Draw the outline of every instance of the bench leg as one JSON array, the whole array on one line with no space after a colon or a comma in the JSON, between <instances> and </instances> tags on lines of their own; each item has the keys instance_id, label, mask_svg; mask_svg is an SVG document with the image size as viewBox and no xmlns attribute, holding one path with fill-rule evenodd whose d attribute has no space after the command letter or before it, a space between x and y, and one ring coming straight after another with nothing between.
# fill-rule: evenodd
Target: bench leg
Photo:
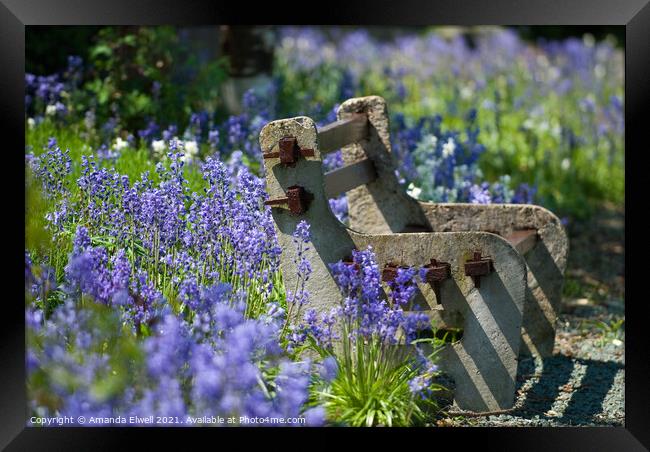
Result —
<instances>
[{"instance_id":1,"label":"bench leg","mask_svg":"<svg viewBox=\"0 0 650 452\"><path fill-rule=\"evenodd\" d=\"M441 368L452 376L456 386L454 397L455 404L462 410L487 411L511 408L514 404L522 321L526 292L526 266L522 257L503 238L493 234L478 232L395 234L377 235L357 234L351 231L351 237L359 249L372 245L381 269L385 263L394 262L411 266L421 266L429 262L432 257L451 264L452 277L441 283L439 301L430 287L422 287L418 296L424 298L437 327L463 328L462 338L456 343L448 345L441 354ZM464 264L478 250L492 258L495 271L488 276L481 277L480 288L476 287L471 277L465 275Z\"/></svg>"},{"instance_id":2,"label":"bench leg","mask_svg":"<svg viewBox=\"0 0 650 452\"><path fill-rule=\"evenodd\" d=\"M522 331L522 353L526 355L530 354L542 357L550 356L553 352L557 317L561 306L561 298L568 251L568 239L565 231L557 217L545 208L533 205L502 204L484 205L452 203L448 204L421 203L422 207L431 226L434 231L455 231L482 230L495 232L502 236L509 236L514 230L529 229L536 229L538 236L537 242L525 255L528 273L528 283Z\"/></svg>"}]
</instances>

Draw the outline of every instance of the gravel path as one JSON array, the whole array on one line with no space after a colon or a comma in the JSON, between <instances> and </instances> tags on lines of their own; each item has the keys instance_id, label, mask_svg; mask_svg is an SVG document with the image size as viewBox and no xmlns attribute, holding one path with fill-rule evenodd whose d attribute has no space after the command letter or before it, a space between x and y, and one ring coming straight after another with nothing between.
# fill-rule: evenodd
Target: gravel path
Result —
<instances>
[{"instance_id":1,"label":"gravel path","mask_svg":"<svg viewBox=\"0 0 650 452\"><path fill-rule=\"evenodd\" d=\"M624 341L624 212L612 206L606 206L596 218L587 223L573 225L569 228L570 252L566 280L565 297L558 324L554 356L542 360L530 358L521 359L518 372L517 398L514 409L505 414L469 417L449 415L435 422L440 426L624 426L624 392L625 374Z\"/></svg>"}]
</instances>

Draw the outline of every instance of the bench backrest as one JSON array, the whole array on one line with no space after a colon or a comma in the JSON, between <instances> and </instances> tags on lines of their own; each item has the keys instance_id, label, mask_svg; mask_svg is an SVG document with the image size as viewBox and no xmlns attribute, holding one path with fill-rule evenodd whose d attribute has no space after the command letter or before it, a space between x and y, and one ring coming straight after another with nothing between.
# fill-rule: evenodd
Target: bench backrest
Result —
<instances>
[{"instance_id":1,"label":"bench backrest","mask_svg":"<svg viewBox=\"0 0 650 452\"><path fill-rule=\"evenodd\" d=\"M285 187L284 194L272 198L266 203L273 206L286 206L293 214L300 214L312 207L311 202L318 204L324 199L334 198L344 193L348 196L350 228L359 232L379 234L395 232L430 231L430 226L417 201L409 196L398 182L395 172L396 168L391 151L386 101L378 96L350 99L342 104L337 112L338 120L321 128L308 140L303 132L300 137L283 126L286 135L276 136L263 147L268 182L268 173L277 164L295 167L301 161L320 161L324 155L341 149L345 166L321 175L322 181L315 183L311 190L297 182ZM313 121L305 116L290 120L302 124L304 129L313 126ZM318 174L311 174L318 180ZM274 177L281 173L275 171Z\"/></svg>"}]
</instances>

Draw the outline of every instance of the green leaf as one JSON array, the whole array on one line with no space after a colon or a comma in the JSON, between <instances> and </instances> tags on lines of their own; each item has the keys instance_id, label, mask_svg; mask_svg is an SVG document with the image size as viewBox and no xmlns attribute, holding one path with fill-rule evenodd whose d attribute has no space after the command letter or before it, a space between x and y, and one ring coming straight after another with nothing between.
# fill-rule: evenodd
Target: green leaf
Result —
<instances>
[{"instance_id":1,"label":"green leaf","mask_svg":"<svg viewBox=\"0 0 650 452\"><path fill-rule=\"evenodd\" d=\"M99 44L97 45L91 49L90 53L90 57L92 58L103 57L108 57L112 56L113 52L113 51L108 45L104 44Z\"/></svg>"},{"instance_id":2,"label":"green leaf","mask_svg":"<svg viewBox=\"0 0 650 452\"><path fill-rule=\"evenodd\" d=\"M130 46L135 46L136 44L136 36L132 34L127 34L129 35L124 36L122 40L123 43Z\"/></svg>"}]
</instances>

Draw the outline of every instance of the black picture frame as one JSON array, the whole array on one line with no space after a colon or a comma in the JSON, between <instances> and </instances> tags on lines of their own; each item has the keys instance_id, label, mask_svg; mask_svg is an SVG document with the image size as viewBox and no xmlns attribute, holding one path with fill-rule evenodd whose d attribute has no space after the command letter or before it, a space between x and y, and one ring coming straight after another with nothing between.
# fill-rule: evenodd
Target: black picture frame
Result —
<instances>
[{"instance_id":1,"label":"black picture frame","mask_svg":"<svg viewBox=\"0 0 650 452\"><path fill-rule=\"evenodd\" d=\"M24 157L17 148L24 148L24 91L25 25L152 25L257 24L428 25L617 25L626 27L625 68L626 173L626 204L644 206L642 154L649 149L643 123L650 109L650 0L439 0L426 3L409 0L386 2L305 3L298 5L256 2L244 5L204 0L177 2L170 0L113 0L106 2L95 0L0 0L0 123L4 133L0 135L4 153L2 190L4 205L8 202L15 211L5 213L4 224L12 226L5 234L4 261L9 263L3 274L5 284L17 292L2 301L0 336L0 445L10 450L70 450L127 449L136 437L165 442L180 434L193 443L210 435L211 447L225 447L226 443L214 443L226 429L100 428L26 428L27 410L25 383L25 332L20 263L24 250L19 238L24 236L19 185L23 182ZM406 447L435 447L443 437L457 447L478 441L482 450L524 450L619 451L647 450L650 446L650 401L648 397L650 378L648 336L645 332L644 299L640 299L644 275L628 261L644 257L642 230L645 222L633 220L641 208L626 213L625 234L639 239L626 253L627 291L635 302L626 305L626 373L625 428L508 428L409 430L408 436L423 441L421 446L410 440ZM363 448L371 447L367 440L382 440L396 430L345 430L346 435L363 436ZM266 443L273 443L277 429L267 429L259 435L248 435L246 428L227 431L245 440L260 438ZM286 447L313 447L313 442L292 440ZM323 434L322 430L301 429L303 433ZM325 446L337 446L335 440L324 442Z\"/></svg>"}]
</instances>

